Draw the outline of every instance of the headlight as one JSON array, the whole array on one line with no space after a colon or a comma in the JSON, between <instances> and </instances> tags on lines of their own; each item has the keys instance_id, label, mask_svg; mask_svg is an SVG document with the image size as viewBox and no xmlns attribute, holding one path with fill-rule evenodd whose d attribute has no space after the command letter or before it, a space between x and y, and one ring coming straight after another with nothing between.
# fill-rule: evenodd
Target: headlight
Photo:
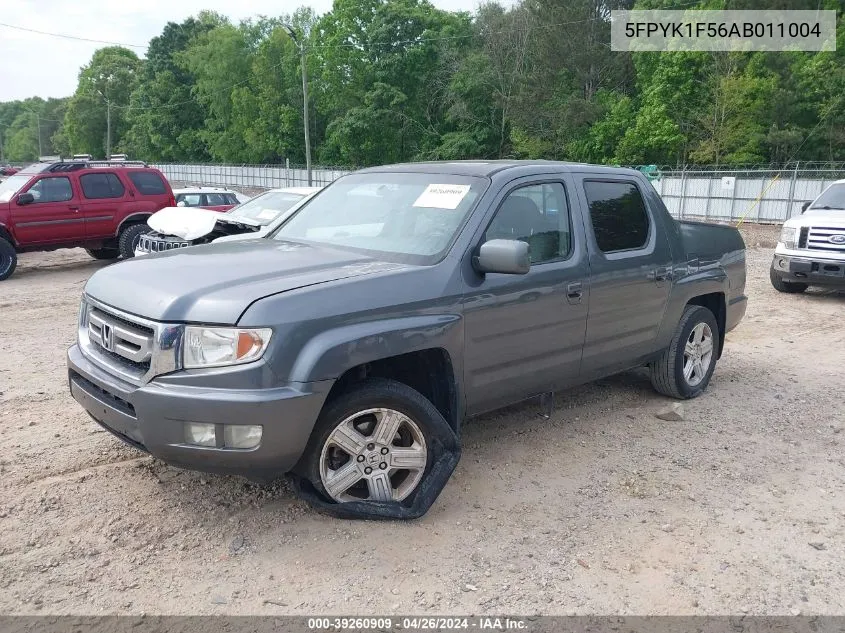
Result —
<instances>
[{"instance_id":1,"label":"headlight","mask_svg":"<svg viewBox=\"0 0 845 633\"><path fill-rule=\"evenodd\" d=\"M796 228L790 227L783 227L780 236L779 241L783 243L787 247L785 248L794 249L795 247Z\"/></svg>"},{"instance_id":2,"label":"headlight","mask_svg":"<svg viewBox=\"0 0 845 633\"><path fill-rule=\"evenodd\" d=\"M266 349L271 337L272 330L268 328L249 329L195 326L185 326L185 342L183 356L183 367L187 369L192 368L226 366L251 362L260 358Z\"/></svg>"}]
</instances>

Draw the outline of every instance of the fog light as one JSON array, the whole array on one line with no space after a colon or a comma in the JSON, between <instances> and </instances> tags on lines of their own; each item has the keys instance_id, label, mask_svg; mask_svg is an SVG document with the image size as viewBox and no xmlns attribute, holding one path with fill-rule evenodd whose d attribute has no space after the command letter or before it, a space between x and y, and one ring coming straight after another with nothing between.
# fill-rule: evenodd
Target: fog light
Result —
<instances>
[{"instance_id":1,"label":"fog light","mask_svg":"<svg viewBox=\"0 0 845 633\"><path fill-rule=\"evenodd\" d=\"M263 427L259 425L224 425L224 446L228 448L251 449L257 447L261 442Z\"/></svg>"},{"instance_id":2,"label":"fog light","mask_svg":"<svg viewBox=\"0 0 845 633\"><path fill-rule=\"evenodd\" d=\"M217 446L215 430L215 425L206 423L197 423L191 422L184 425L186 443L200 446L213 447Z\"/></svg>"}]
</instances>

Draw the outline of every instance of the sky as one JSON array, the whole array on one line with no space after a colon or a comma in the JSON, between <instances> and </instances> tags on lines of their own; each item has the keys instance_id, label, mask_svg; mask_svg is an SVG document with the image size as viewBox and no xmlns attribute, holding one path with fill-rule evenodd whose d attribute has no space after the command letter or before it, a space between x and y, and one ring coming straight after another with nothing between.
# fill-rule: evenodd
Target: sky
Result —
<instances>
[{"instance_id":1,"label":"sky","mask_svg":"<svg viewBox=\"0 0 845 633\"><path fill-rule=\"evenodd\" d=\"M230 18L233 22L258 15L276 16L291 13L300 5L309 5L320 15L331 9L332 0L3 0L0 12L0 23L46 32L134 45L131 49L142 56L147 42L160 33L167 22L180 22L204 9L215 11ZM87 64L96 49L107 45L47 36L0 26L0 102L38 96L43 98L69 96L74 92L80 67ZM472 11L480 4L480 0L432 0L433 4L442 9Z\"/></svg>"}]
</instances>

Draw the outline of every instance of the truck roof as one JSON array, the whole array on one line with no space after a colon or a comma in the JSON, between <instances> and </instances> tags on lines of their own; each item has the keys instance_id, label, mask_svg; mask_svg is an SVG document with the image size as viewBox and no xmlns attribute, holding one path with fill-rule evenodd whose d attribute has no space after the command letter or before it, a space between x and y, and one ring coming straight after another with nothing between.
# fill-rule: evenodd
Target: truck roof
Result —
<instances>
[{"instance_id":1,"label":"truck roof","mask_svg":"<svg viewBox=\"0 0 845 633\"><path fill-rule=\"evenodd\" d=\"M535 168L541 172L554 171L575 171L582 167L587 167L612 174L639 174L636 170L628 168L603 166L572 162L540 160L475 160L437 161L394 164L368 168L360 170L355 173L400 172L423 173L447 173L456 175L489 177L497 173L512 169L523 168L521 169Z\"/></svg>"}]
</instances>

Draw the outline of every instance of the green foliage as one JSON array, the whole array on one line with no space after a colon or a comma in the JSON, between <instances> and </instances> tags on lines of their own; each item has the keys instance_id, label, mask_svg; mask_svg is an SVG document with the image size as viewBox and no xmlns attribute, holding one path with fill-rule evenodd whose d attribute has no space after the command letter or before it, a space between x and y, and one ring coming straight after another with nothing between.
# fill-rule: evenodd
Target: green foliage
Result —
<instances>
[{"instance_id":1,"label":"green foliage","mask_svg":"<svg viewBox=\"0 0 845 633\"><path fill-rule=\"evenodd\" d=\"M104 154L107 98L112 104L112 147L143 159L159 161L282 162L304 163L302 57L304 48L309 88L310 135L315 162L359 166L420 159L544 158L618 164L717 164L726 166L750 163L845 159L845 20L841 0L822 0L822 7L840 10L836 52L734 53L622 53L609 50L609 17L611 9L673 8L678 0L520 0L506 7L490 1L471 14L436 9L428 0L335 0L331 11L319 16L305 7L290 15L257 18L234 24L218 14L205 11L178 24L170 23L151 41L144 60L117 46L100 49L80 72L78 89L70 99L0 103L0 147L4 160L27 161L37 156L39 133L43 152ZM761 3L749 0L700 0L687 8L761 9ZM817 9L819 0L768 0L765 7ZM291 25L298 42L293 41L285 25Z\"/></svg>"},{"instance_id":2,"label":"green foliage","mask_svg":"<svg viewBox=\"0 0 845 633\"><path fill-rule=\"evenodd\" d=\"M41 153L45 155L58 153L61 147L54 141L62 122L68 99L49 99L45 101L36 97L20 101L0 103L0 163L9 162L24 162L36 160L39 155L39 134Z\"/></svg>"},{"instance_id":3,"label":"green foliage","mask_svg":"<svg viewBox=\"0 0 845 633\"><path fill-rule=\"evenodd\" d=\"M131 94L138 84L138 77L143 64L132 51L118 46L101 48L95 52L90 63L80 70L78 88L68 103L62 135L71 153L85 153L104 158L106 150L108 123L110 117L111 148L114 153L121 145L121 141L129 126L126 113Z\"/></svg>"}]
</instances>

